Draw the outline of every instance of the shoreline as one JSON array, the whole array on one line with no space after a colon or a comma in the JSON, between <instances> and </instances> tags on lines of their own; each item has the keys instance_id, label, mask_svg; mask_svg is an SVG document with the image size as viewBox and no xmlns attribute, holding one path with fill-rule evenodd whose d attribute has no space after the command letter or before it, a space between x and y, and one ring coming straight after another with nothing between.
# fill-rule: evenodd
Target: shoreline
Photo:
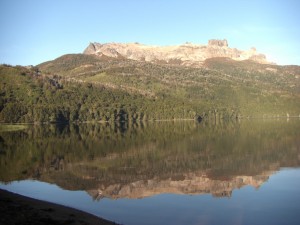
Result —
<instances>
[{"instance_id":1,"label":"shoreline","mask_svg":"<svg viewBox=\"0 0 300 225\"><path fill-rule=\"evenodd\" d=\"M116 223L109 221L88 213L76 209L61 205L31 198L27 197L4 190L0 189L0 208L1 214L0 221L0 225L9 224L17 224L44 225L48 224L57 225L116 225Z\"/></svg>"}]
</instances>

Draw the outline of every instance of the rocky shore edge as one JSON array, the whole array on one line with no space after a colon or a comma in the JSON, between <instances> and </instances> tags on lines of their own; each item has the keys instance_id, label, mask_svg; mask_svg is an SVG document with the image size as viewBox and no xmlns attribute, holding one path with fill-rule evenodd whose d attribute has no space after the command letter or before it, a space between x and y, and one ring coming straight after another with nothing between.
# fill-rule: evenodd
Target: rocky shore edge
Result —
<instances>
[{"instance_id":1,"label":"rocky shore edge","mask_svg":"<svg viewBox=\"0 0 300 225\"><path fill-rule=\"evenodd\" d=\"M56 204L34 199L0 189L0 210L1 214L0 221L0 225L16 224L31 225L44 225L48 224L57 225L116 225L116 223L106 220L85 212L75 209Z\"/></svg>"}]
</instances>

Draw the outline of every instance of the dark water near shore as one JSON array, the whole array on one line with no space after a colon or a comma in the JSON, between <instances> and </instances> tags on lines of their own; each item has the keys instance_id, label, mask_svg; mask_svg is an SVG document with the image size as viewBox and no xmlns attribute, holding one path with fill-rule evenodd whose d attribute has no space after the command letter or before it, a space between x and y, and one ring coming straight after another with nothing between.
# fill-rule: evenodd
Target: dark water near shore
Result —
<instances>
[{"instance_id":1,"label":"dark water near shore","mask_svg":"<svg viewBox=\"0 0 300 225\"><path fill-rule=\"evenodd\" d=\"M164 122L133 124L90 124L57 126L53 125L31 126L24 130L0 133L0 188L8 190L36 198L71 206L126 225L135 224L299 224L300 220L300 138L300 119L281 120L258 120L220 123L187 121L183 122Z\"/></svg>"}]
</instances>

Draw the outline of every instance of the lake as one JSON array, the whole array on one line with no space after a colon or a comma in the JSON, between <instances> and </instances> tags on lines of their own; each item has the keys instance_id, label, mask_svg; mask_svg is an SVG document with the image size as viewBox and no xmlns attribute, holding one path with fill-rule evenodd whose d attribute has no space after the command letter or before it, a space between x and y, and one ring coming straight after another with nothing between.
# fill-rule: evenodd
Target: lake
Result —
<instances>
[{"instance_id":1,"label":"lake","mask_svg":"<svg viewBox=\"0 0 300 225\"><path fill-rule=\"evenodd\" d=\"M0 132L0 188L31 197L73 207L125 225L156 224L170 225L179 224L223 224L273 224L300 224L300 119L245 120L231 122L211 121L203 122L186 121L112 124L30 125L27 129L8 132Z\"/></svg>"}]
</instances>

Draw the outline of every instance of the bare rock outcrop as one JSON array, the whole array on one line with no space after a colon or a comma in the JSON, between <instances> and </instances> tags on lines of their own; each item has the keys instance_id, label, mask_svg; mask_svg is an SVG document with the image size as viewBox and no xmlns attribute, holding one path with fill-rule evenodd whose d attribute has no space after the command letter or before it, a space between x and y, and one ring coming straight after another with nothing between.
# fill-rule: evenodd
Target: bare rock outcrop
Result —
<instances>
[{"instance_id":1,"label":"bare rock outcrop","mask_svg":"<svg viewBox=\"0 0 300 225\"><path fill-rule=\"evenodd\" d=\"M226 39L222 40L212 39L208 41L208 45L215 45L221 47L228 47L228 43Z\"/></svg>"},{"instance_id":2,"label":"bare rock outcrop","mask_svg":"<svg viewBox=\"0 0 300 225\"><path fill-rule=\"evenodd\" d=\"M251 48L250 50L246 51L239 50L235 48L229 48L227 40L218 40L214 39L208 41L208 45L193 44L188 42L182 45L170 46L150 46L137 43L108 43L104 44L96 43L90 43L88 47L84 50L84 54L93 54L101 56L107 56L117 58L125 58L133 60L150 62L182 65L187 66L201 66L206 59L218 57L226 57L235 60L252 60L261 63L268 63L265 55L257 53L256 48Z\"/></svg>"}]
</instances>

